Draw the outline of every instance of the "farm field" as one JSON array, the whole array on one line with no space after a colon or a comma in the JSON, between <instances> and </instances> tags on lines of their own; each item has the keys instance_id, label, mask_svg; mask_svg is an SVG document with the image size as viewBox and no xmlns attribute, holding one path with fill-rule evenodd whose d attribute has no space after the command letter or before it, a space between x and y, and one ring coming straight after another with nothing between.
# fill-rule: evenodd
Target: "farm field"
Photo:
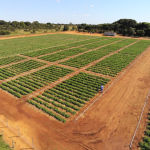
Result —
<instances>
[{"instance_id":1,"label":"farm field","mask_svg":"<svg viewBox=\"0 0 150 150\"><path fill-rule=\"evenodd\" d=\"M124 49L121 51L119 51L119 54L115 54L103 60L91 67L86 70L91 71L98 73L100 73L106 75L112 76L114 77L120 72L133 61L136 57L138 55L146 49L150 45L150 41L140 41L136 43L129 47Z\"/></svg>"},{"instance_id":2,"label":"farm field","mask_svg":"<svg viewBox=\"0 0 150 150\"><path fill-rule=\"evenodd\" d=\"M54 66L49 66L51 67L47 67L38 71L22 77L17 78L16 80L12 80L5 83L0 84L0 88L7 91L13 95L19 98L20 98L24 95L26 95L30 94L34 91L35 91L40 88L45 86L52 82L53 82L59 79L59 78L64 76L72 72L72 70L63 68L62 67Z\"/></svg>"},{"instance_id":3,"label":"farm field","mask_svg":"<svg viewBox=\"0 0 150 150\"><path fill-rule=\"evenodd\" d=\"M99 89L99 85L102 84L104 85L108 83L110 80L105 78L95 76L84 73L79 73L79 74L65 81L50 89L45 91L42 95L38 95L37 97L34 97L30 100L28 100L28 103L33 105L40 109L46 113L54 117L58 120L64 122L66 122L66 119L70 117L71 115L75 115L77 110L78 112L82 106L83 107L86 102L88 101L98 93ZM53 110L54 112L50 111Z\"/></svg>"},{"instance_id":4,"label":"farm field","mask_svg":"<svg viewBox=\"0 0 150 150\"><path fill-rule=\"evenodd\" d=\"M46 149L50 144L52 149L56 149L52 143L57 143L56 145L67 149L97 149L102 146L104 150L112 147L116 150L116 146L122 147L131 139L139 117L146 95L148 89L150 68L149 67L149 59L150 53L148 48L150 45L150 41L130 39L126 39L106 37L96 38L83 37L79 38L75 36L71 35L72 39L75 38L75 41L70 43L66 39L71 37L68 35L62 35L58 36L57 34L51 37L51 38L56 40L57 38L64 41L63 46L55 45L55 47L48 48L43 46L43 50L34 49L33 51L25 53L22 50L14 56L8 56L0 59L0 102L3 107L0 111L0 114L11 116L12 119L16 117L27 125L24 129L29 135L31 130L34 131L35 143L40 149ZM137 61L120 79L116 80L120 73L128 67L138 57ZM114 84L104 95L99 92L100 84L104 85L104 92L113 82ZM121 127L123 128L122 137L118 138L119 133L121 133ZM116 141L112 137L123 142L118 145ZM129 121L132 122L130 128L126 126ZM138 111L132 117L132 110L134 113L134 110ZM134 108L134 103L140 108L138 109ZM9 110L7 105L10 103L11 110ZM7 108L8 112L3 110ZM30 132L26 130L31 128ZM128 132L125 133L125 128ZM111 144L108 144L110 139ZM27 118L24 120L20 118ZM4 79L10 79L8 81ZM130 119L128 116L129 112Z\"/></svg>"},{"instance_id":5,"label":"farm field","mask_svg":"<svg viewBox=\"0 0 150 150\"><path fill-rule=\"evenodd\" d=\"M84 44L88 44L92 42L95 42L107 39L108 38L106 38L100 37L102 38L91 39L93 40L88 40L80 42L72 43L67 45L54 47L46 49L44 49L36 51L25 53L23 55L31 57L35 57L40 56L46 54L53 53L51 52L56 52L61 50L68 49L79 46Z\"/></svg>"},{"instance_id":6,"label":"farm field","mask_svg":"<svg viewBox=\"0 0 150 150\"><path fill-rule=\"evenodd\" d=\"M45 65L47 64L39 61L32 60L28 60L30 61L25 61L20 63L8 66L9 67L0 68L0 80L2 80L6 79L10 77L13 77L21 73L29 71L40 67Z\"/></svg>"},{"instance_id":7,"label":"farm field","mask_svg":"<svg viewBox=\"0 0 150 150\"><path fill-rule=\"evenodd\" d=\"M32 37L25 37L13 39L0 40L0 57L4 57L16 54L24 53L32 50L42 49L46 48L60 45L64 45L72 43L95 38L99 38L100 37L86 36L74 35L54 34L50 34L48 35L44 35Z\"/></svg>"},{"instance_id":8,"label":"farm field","mask_svg":"<svg viewBox=\"0 0 150 150\"><path fill-rule=\"evenodd\" d=\"M27 58L19 56L13 56L11 57L1 58L0 61L0 67L8 64L18 62Z\"/></svg>"},{"instance_id":9,"label":"farm field","mask_svg":"<svg viewBox=\"0 0 150 150\"><path fill-rule=\"evenodd\" d=\"M133 40L129 41L131 40L127 41L129 40L126 40L122 41L106 46L96 50L92 51L76 57L74 58L72 58L63 62L60 63L62 64L78 68L80 68L98 59L99 59L104 56L110 53L120 49L120 48L124 48L123 47L132 43L136 41L137 40Z\"/></svg>"}]
</instances>

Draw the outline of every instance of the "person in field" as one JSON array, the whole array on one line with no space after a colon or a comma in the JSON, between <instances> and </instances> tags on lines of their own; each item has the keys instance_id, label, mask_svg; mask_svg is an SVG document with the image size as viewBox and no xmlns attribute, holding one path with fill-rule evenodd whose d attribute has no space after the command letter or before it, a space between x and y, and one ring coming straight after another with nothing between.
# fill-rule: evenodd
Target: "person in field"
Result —
<instances>
[{"instance_id":1,"label":"person in field","mask_svg":"<svg viewBox=\"0 0 150 150\"><path fill-rule=\"evenodd\" d=\"M103 88L104 88L102 84L100 87L100 90L103 94Z\"/></svg>"}]
</instances>

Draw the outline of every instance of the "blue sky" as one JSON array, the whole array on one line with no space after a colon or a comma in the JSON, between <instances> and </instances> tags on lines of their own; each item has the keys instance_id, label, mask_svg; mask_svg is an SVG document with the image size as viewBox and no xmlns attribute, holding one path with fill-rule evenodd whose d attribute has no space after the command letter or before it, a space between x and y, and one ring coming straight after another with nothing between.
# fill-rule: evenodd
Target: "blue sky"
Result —
<instances>
[{"instance_id":1,"label":"blue sky","mask_svg":"<svg viewBox=\"0 0 150 150\"><path fill-rule=\"evenodd\" d=\"M75 24L85 23L90 24L112 23L113 22L123 18L135 19L138 22L150 22L150 16L149 18L150 10L149 8L150 4L150 0L0 0L0 20L11 21L28 21L32 22L34 21L38 21L42 23L50 22L53 23L69 23L71 22Z\"/></svg>"}]
</instances>

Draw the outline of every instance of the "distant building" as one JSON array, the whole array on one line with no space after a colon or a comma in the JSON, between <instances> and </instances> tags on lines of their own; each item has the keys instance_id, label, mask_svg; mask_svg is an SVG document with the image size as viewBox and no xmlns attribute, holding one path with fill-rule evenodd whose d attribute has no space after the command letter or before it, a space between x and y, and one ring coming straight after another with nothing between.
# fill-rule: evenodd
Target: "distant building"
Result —
<instances>
[{"instance_id":1,"label":"distant building","mask_svg":"<svg viewBox=\"0 0 150 150\"><path fill-rule=\"evenodd\" d=\"M114 32L104 32L104 35L109 36L116 36L116 33Z\"/></svg>"}]
</instances>

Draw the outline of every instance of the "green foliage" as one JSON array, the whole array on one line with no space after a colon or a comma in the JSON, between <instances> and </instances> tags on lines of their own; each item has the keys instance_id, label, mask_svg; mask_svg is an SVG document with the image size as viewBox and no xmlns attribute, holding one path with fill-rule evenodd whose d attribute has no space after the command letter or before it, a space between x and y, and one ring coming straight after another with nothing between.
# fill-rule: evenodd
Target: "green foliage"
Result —
<instances>
[{"instance_id":1,"label":"green foliage","mask_svg":"<svg viewBox=\"0 0 150 150\"><path fill-rule=\"evenodd\" d=\"M48 61L53 62L66 58L70 56L76 55L83 52L87 51L87 49L76 48L72 48L74 49L71 49L60 52L53 54L48 55L41 57L38 58L44 60Z\"/></svg>"},{"instance_id":2,"label":"green foliage","mask_svg":"<svg viewBox=\"0 0 150 150\"><path fill-rule=\"evenodd\" d=\"M133 55L137 55L136 56L140 54L147 48L150 46L150 41L148 40L140 40L140 41L134 44L129 47L126 48L119 52L120 53Z\"/></svg>"},{"instance_id":3,"label":"green foliage","mask_svg":"<svg viewBox=\"0 0 150 150\"><path fill-rule=\"evenodd\" d=\"M144 36L145 35L145 31L143 30L137 30L136 33L137 36Z\"/></svg>"},{"instance_id":4,"label":"green foliage","mask_svg":"<svg viewBox=\"0 0 150 150\"><path fill-rule=\"evenodd\" d=\"M46 54L50 53L55 52L66 49L70 49L74 47L84 45L82 44L87 44L91 42L99 41L101 38L97 38L95 39L87 40L79 42L68 44L63 46L59 46L51 48L41 50L37 51L36 51L25 53L23 55L31 57L35 57Z\"/></svg>"},{"instance_id":5,"label":"green foliage","mask_svg":"<svg viewBox=\"0 0 150 150\"><path fill-rule=\"evenodd\" d=\"M25 53L26 53L32 50L33 51L39 49L43 49L41 52L45 49L45 51L49 50L45 48L51 48L51 49L49 53L52 51L52 53L55 45L57 47L61 45L66 45L71 43L75 43L84 40L95 39L95 37L91 36L85 36L87 35L79 36L81 35L59 34L52 34L48 35L34 36L18 38L4 40L0 40L0 47L1 45L0 52L0 57L8 56L16 54ZM63 49L64 48L59 48L59 50Z\"/></svg>"},{"instance_id":6,"label":"green foliage","mask_svg":"<svg viewBox=\"0 0 150 150\"><path fill-rule=\"evenodd\" d=\"M37 102L33 104L38 107L40 110L42 105L49 110L50 109L62 116L66 118L68 118L72 115L76 114L76 111L79 111L81 106L82 107L91 99L88 99L94 97L100 87L101 84L106 85L110 80L108 79L92 75L85 73L78 73L80 74L76 75L69 79L61 83L56 86L45 91L42 95L39 95L31 100Z\"/></svg>"},{"instance_id":7,"label":"green foliage","mask_svg":"<svg viewBox=\"0 0 150 150\"><path fill-rule=\"evenodd\" d=\"M18 62L27 58L19 56L11 56L13 57L1 58L0 61L0 66L6 65L12 63Z\"/></svg>"},{"instance_id":8,"label":"green foliage","mask_svg":"<svg viewBox=\"0 0 150 150\"><path fill-rule=\"evenodd\" d=\"M46 86L44 85L49 85L46 83L50 83L53 82L57 80L61 77L65 76L73 71L74 70L64 68L57 66L51 65L53 66L50 66L35 72L25 76L17 78L16 80L12 80L7 82L8 83L2 83L0 86L0 88L7 91L13 95L19 98L23 97L21 96L23 95L27 95L31 93L37 89L41 89L39 88ZM28 65L31 66L33 65ZM34 63L35 65L35 62Z\"/></svg>"},{"instance_id":9,"label":"green foliage","mask_svg":"<svg viewBox=\"0 0 150 150\"><path fill-rule=\"evenodd\" d=\"M69 30L69 26L68 25L64 25L64 27L63 31L68 31Z\"/></svg>"},{"instance_id":10,"label":"green foliage","mask_svg":"<svg viewBox=\"0 0 150 150\"><path fill-rule=\"evenodd\" d=\"M18 74L29 71L33 69L35 69L45 65L46 63L41 62L33 60L31 60L22 62L12 65L8 66L9 67L0 68L0 80L2 80L6 79L10 77L12 77ZM18 61L22 59L26 59L22 57L13 57L11 59L11 56L9 61L9 58L3 58L1 62L1 59L0 62L2 65L13 62ZM16 60L14 59L16 58Z\"/></svg>"},{"instance_id":11,"label":"green foliage","mask_svg":"<svg viewBox=\"0 0 150 150\"><path fill-rule=\"evenodd\" d=\"M113 42L121 40L120 38L111 38L107 40L101 39L103 40L95 43L94 43L83 46L80 48L94 49L107 44L113 43Z\"/></svg>"},{"instance_id":12,"label":"green foliage","mask_svg":"<svg viewBox=\"0 0 150 150\"><path fill-rule=\"evenodd\" d=\"M92 71L98 73L105 74L103 75L108 75L114 77L118 74L117 73L121 72L123 68L124 69L127 65L128 66L131 61L135 59L136 56L127 55L117 54L113 54L115 55L110 55L112 56L108 57L87 69L88 71Z\"/></svg>"},{"instance_id":13,"label":"green foliage","mask_svg":"<svg viewBox=\"0 0 150 150\"><path fill-rule=\"evenodd\" d=\"M0 30L0 35L8 35L12 32L6 30Z\"/></svg>"},{"instance_id":14,"label":"green foliage","mask_svg":"<svg viewBox=\"0 0 150 150\"><path fill-rule=\"evenodd\" d=\"M11 150L10 146L3 141L2 136L1 134L0 137L0 150Z\"/></svg>"}]
</instances>

